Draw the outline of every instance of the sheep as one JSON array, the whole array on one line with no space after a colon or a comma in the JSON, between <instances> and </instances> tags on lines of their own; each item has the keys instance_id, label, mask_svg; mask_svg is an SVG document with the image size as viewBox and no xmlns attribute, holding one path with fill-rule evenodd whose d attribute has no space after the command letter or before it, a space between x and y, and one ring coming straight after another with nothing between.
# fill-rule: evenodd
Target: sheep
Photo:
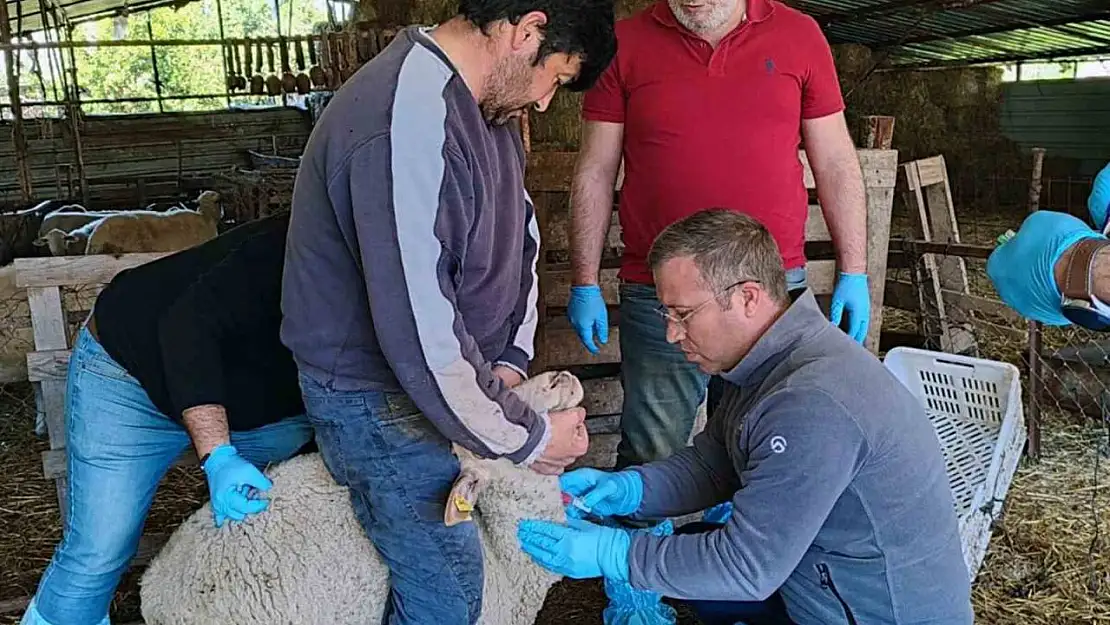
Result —
<instances>
[{"instance_id":1,"label":"sheep","mask_svg":"<svg viewBox=\"0 0 1110 625\"><path fill-rule=\"evenodd\" d=\"M56 219L49 225L44 218L39 245L46 245L53 256L91 254L113 254L147 252L174 252L194 246L217 236L221 212L218 193L210 190L201 193L197 200L198 210L176 208L166 211L138 210L53 214ZM64 227L79 222L78 227L72 229Z\"/></svg>"},{"instance_id":2,"label":"sheep","mask_svg":"<svg viewBox=\"0 0 1110 625\"><path fill-rule=\"evenodd\" d=\"M121 211L87 211L78 205L69 205L52 212L44 217L37 234L35 245L46 245L45 234L55 229L69 232L104 217L117 214Z\"/></svg>"},{"instance_id":3,"label":"sheep","mask_svg":"<svg viewBox=\"0 0 1110 625\"><path fill-rule=\"evenodd\" d=\"M149 566L141 580L142 617L148 625L255 625L315 623L334 625L380 623L388 592L388 569L364 533L351 508L348 490L334 483L318 452L295 457L266 470L274 485L265 495L271 500L267 510L238 524L214 527L208 502L178 528ZM476 505L474 519L483 541L484 595L480 623L488 625L531 625L540 609L548 590L560 577L538 566L519 547L515 532L520 518L541 518L562 522L566 520L558 479L518 467L504 459L484 460L456 447L461 469L447 506L449 515L455 495L470 496L464 508ZM513 391L536 410L559 410L577 405L584 396L580 382L568 372L544 372L524 382ZM480 505L474 499L480 490L482 497Z\"/></svg>"}]
</instances>

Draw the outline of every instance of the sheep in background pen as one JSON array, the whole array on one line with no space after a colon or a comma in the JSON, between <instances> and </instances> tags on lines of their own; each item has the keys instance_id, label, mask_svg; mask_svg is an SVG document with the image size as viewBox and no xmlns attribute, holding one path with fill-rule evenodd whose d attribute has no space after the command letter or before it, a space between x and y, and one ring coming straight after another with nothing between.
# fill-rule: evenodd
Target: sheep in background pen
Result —
<instances>
[{"instance_id":1,"label":"sheep in background pen","mask_svg":"<svg viewBox=\"0 0 1110 625\"><path fill-rule=\"evenodd\" d=\"M142 614L147 625L235 625L308 624L349 625L380 622L388 593L388 570L355 517L347 489L335 484L318 453L299 456L266 470L273 483L268 510L243 522L215 528L208 503L181 525L143 575L141 587ZM459 494L472 506L480 492L473 521L479 525L485 569L483 604L480 622L486 625L532 625L549 589L560 578L536 565L519 547L516 535L518 521L524 517L566 521L558 480L514 465L506 459L482 460L456 447L461 467L447 510ZM583 399L580 381L568 372L548 372L531 378L512 390L534 409L553 411L573 407Z\"/></svg>"},{"instance_id":2,"label":"sheep in background pen","mask_svg":"<svg viewBox=\"0 0 1110 625\"><path fill-rule=\"evenodd\" d=\"M145 210L120 211L93 218L77 228L68 231L55 226L40 237L54 256L73 255L114 254L148 252L172 252L192 247L217 236L220 215L219 194L213 191L205 191L198 197L198 211L181 208L162 212ZM68 217L78 219L95 213L74 213Z\"/></svg>"}]
</instances>

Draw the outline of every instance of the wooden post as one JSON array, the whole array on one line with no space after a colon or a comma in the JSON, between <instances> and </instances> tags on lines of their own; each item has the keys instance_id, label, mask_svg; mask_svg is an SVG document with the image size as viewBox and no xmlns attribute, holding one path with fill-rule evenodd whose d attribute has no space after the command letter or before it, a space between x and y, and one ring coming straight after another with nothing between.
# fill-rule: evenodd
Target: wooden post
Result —
<instances>
[{"instance_id":1,"label":"wooden post","mask_svg":"<svg viewBox=\"0 0 1110 625\"><path fill-rule=\"evenodd\" d=\"M159 113L164 113L164 106L162 98L162 86L156 54L152 29L152 24L149 11L147 11L147 21L148 41L150 41L150 52L152 64L153 74Z\"/></svg>"},{"instance_id":2,"label":"wooden post","mask_svg":"<svg viewBox=\"0 0 1110 625\"><path fill-rule=\"evenodd\" d=\"M10 48L4 48L4 58L8 89L13 116L12 135L17 172L22 202L29 203L33 197L33 190L30 172L27 161L27 147L23 123L21 97L18 79L15 70L15 64L18 57ZM0 44L11 44L13 40L7 2L0 2Z\"/></svg>"},{"instance_id":3,"label":"wooden post","mask_svg":"<svg viewBox=\"0 0 1110 625\"><path fill-rule=\"evenodd\" d=\"M1040 323L1030 320L1028 324L1029 330L1029 370L1030 374L1029 395L1031 399L1027 413L1028 449L1028 454L1036 460L1040 455L1040 433L1039 429L1040 421L1039 405L1037 399L1041 382L1040 364L1041 340ZM1032 148L1032 171L1028 196L1028 206L1030 214L1038 210L1042 184L1042 174L1045 151L1043 148Z\"/></svg>"},{"instance_id":4,"label":"wooden post","mask_svg":"<svg viewBox=\"0 0 1110 625\"><path fill-rule=\"evenodd\" d=\"M861 148L870 149L891 149L895 122L895 118L891 116L867 116L863 118L864 125L863 126L864 130L862 134Z\"/></svg>"},{"instance_id":5,"label":"wooden post","mask_svg":"<svg viewBox=\"0 0 1110 625\"><path fill-rule=\"evenodd\" d=\"M69 51L71 80L69 91L66 96L67 106L73 140L73 147L75 155L75 161L81 193L81 203L88 208L90 201L90 196L83 157L83 148L81 136L81 119L83 115L80 104L80 95L76 62L74 48L70 46ZM69 25L66 29L66 40L72 42L73 37L73 26ZM56 12L52 6L52 13L56 24L59 23ZM61 56L63 65L65 56Z\"/></svg>"}]
</instances>

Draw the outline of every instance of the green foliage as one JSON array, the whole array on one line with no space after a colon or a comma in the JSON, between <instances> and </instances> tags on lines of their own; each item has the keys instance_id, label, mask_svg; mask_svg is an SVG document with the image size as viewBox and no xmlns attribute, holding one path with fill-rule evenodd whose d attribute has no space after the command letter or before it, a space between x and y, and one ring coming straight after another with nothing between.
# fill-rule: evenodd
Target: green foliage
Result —
<instances>
[{"instance_id":1,"label":"green foliage","mask_svg":"<svg viewBox=\"0 0 1110 625\"><path fill-rule=\"evenodd\" d=\"M273 2L265 0L219 0L198 0L179 8L163 7L149 11L149 31L146 12L129 15L124 38L133 40L154 39L220 39L220 25L218 17L222 11L224 36L228 38L276 36L278 23ZM191 46L157 45L154 50L163 97L212 94L216 97L194 100L165 100L165 111L208 110L226 107L224 49L219 45ZM151 47L123 47L80 48L75 51L82 100L116 100L157 96ZM317 23L327 20L327 9L321 0L280 0L281 35L309 35ZM157 102L115 102L89 103L82 106L86 113L147 113L160 111ZM78 27L73 37L93 41L113 40L113 19L107 18ZM265 96L233 96L232 101L259 105L280 104L282 99ZM280 52L274 47L274 71L281 75ZM295 69L295 53L291 45L289 51L290 66ZM268 75L269 69L264 56L263 75Z\"/></svg>"}]
</instances>

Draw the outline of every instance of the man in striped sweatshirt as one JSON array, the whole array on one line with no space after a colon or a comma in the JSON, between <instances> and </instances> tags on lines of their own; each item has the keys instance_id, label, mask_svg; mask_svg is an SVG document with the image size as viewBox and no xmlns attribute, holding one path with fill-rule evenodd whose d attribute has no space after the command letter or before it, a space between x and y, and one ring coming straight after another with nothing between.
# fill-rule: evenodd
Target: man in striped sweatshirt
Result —
<instances>
[{"instance_id":1,"label":"man in striped sweatshirt","mask_svg":"<svg viewBox=\"0 0 1110 625\"><path fill-rule=\"evenodd\" d=\"M410 27L346 82L329 103L309 139L296 180L284 275L282 339L296 358L306 410L328 468L339 483L348 486L358 520L390 568L392 588L386 623L475 623L482 600L482 556L475 524L443 525L444 504L459 467L449 445L453 441L484 457L504 457L544 474L556 474L587 450L582 409L546 414L534 412L508 390L527 375L536 325L538 230L531 202L523 186L525 157L515 118L529 105L544 111L559 86L579 91L589 87L614 55L613 8L609 0L462 0L458 16L432 29Z\"/></svg>"}]
</instances>

